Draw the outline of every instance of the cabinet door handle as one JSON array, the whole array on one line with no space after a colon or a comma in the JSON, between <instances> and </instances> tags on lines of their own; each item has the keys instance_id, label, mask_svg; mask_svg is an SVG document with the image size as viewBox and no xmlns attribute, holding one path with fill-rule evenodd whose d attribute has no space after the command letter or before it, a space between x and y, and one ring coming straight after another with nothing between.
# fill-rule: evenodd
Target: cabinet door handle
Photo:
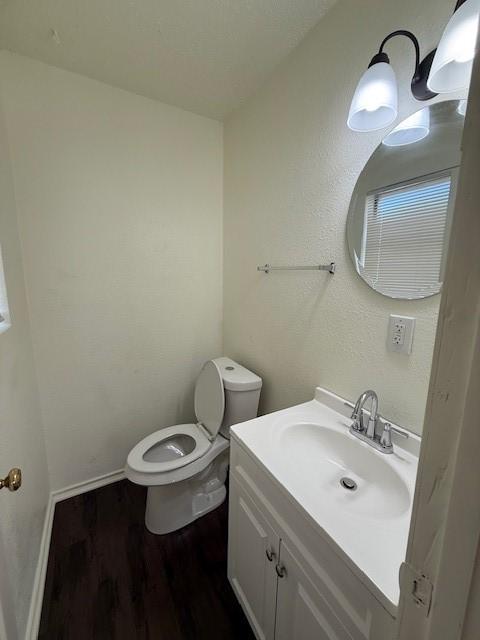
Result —
<instances>
[{"instance_id":1,"label":"cabinet door handle","mask_svg":"<svg viewBox=\"0 0 480 640\"><path fill-rule=\"evenodd\" d=\"M276 556L275 552L272 550L267 548L266 551L266 555L269 562L272 562Z\"/></svg>"},{"instance_id":2,"label":"cabinet door handle","mask_svg":"<svg viewBox=\"0 0 480 640\"><path fill-rule=\"evenodd\" d=\"M276 568L275 566L276 572L279 578L283 578L286 574L286 570L284 566L282 565L276 564Z\"/></svg>"}]
</instances>

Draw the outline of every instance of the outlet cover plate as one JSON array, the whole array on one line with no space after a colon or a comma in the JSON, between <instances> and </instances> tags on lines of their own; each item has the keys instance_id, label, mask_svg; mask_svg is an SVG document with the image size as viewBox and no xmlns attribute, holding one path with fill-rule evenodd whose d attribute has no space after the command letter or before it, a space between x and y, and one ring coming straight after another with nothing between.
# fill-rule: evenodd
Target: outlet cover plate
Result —
<instances>
[{"instance_id":1,"label":"outlet cover plate","mask_svg":"<svg viewBox=\"0 0 480 640\"><path fill-rule=\"evenodd\" d=\"M394 315L390 315L389 322L387 340L387 350L398 353L410 354L412 350L414 330L415 326L415 318L413 317Z\"/></svg>"}]
</instances>

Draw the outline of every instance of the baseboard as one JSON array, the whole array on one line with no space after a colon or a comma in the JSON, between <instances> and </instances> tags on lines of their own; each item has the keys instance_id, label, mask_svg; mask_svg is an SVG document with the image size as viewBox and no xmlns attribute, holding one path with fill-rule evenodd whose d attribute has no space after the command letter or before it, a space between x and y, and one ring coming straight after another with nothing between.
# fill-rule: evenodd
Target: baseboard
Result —
<instances>
[{"instance_id":1,"label":"baseboard","mask_svg":"<svg viewBox=\"0 0 480 640\"><path fill-rule=\"evenodd\" d=\"M69 486L52 492L52 494L55 503L59 502L64 500L118 481L124 479L124 470L121 469L75 484Z\"/></svg>"},{"instance_id":2,"label":"baseboard","mask_svg":"<svg viewBox=\"0 0 480 640\"><path fill-rule=\"evenodd\" d=\"M39 628L43 599L50 544L56 503L118 481L125 477L122 469L85 481L54 491L50 494L46 510L37 566L34 581L26 632L24 640L37 640Z\"/></svg>"},{"instance_id":3,"label":"baseboard","mask_svg":"<svg viewBox=\"0 0 480 640\"><path fill-rule=\"evenodd\" d=\"M55 502L52 494L50 494L46 510L37 566L35 574L34 582L27 625L25 637L25 640L36 640L38 635L39 626L42 607L43 597L51 536L55 506Z\"/></svg>"}]
</instances>

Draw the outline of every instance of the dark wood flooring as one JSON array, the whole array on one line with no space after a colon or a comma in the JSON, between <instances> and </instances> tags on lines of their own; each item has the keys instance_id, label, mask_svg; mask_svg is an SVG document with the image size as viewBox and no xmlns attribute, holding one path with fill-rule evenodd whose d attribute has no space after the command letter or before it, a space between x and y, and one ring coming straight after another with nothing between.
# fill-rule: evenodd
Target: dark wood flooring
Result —
<instances>
[{"instance_id":1,"label":"dark wood flooring","mask_svg":"<svg viewBox=\"0 0 480 640\"><path fill-rule=\"evenodd\" d=\"M146 489L125 480L56 504L39 636L39 640L230 640L254 640L253 634L226 578L227 530L227 503L183 529L164 536L156 536L148 532L144 524Z\"/></svg>"}]
</instances>

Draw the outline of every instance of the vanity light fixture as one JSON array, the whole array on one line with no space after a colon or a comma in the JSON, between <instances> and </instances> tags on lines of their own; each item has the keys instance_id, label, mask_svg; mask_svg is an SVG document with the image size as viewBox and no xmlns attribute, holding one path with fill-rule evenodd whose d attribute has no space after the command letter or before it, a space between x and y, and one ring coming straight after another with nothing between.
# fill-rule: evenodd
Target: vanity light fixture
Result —
<instances>
[{"instance_id":1,"label":"vanity light fixture","mask_svg":"<svg viewBox=\"0 0 480 640\"><path fill-rule=\"evenodd\" d=\"M460 115L465 116L466 114L467 104L467 100L465 99L461 100L460 100L458 105L457 107L457 111Z\"/></svg>"},{"instance_id":2,"label":"vanity light fixture","mask_svg":"<svg viewBox=\"0 0 480 640\"><path fill-rule=\"evenodd\" d=\"M395 121L398 111L398 93L396 77L384 48L388 41L397 36L403 36L410 39L415 49L415 68L411 83L412 94L419 101L429 100L440 93L449 92L468 87L474 54L480 9L480 0L458 0L452 17L446 27L438 47L421 60L419 42L412 32L405 30L397 30L387 35L381 43L378 53L373 56L367 70L359 81L352 100L347 122L350 129L361 132L372 131L386 127Z\"/></svg>"},{"instance_id":3,"label":"vanity light fixture","mask_svg":"<svg viewBox=\"0 0 480 640\"><path fill-rule=\"evenodd\" d=\"M453 14L444 31L433 60L427 85L430 90L439 93L448 93L468 87L474 58L480 9L480 0L458 0Z\"/></svg>"},{"instance_id":4,"label":"vanity light fixture","mask_svg":"<svg viewBox=\"0 0 480 640\"><path fill-rule=\"evenodd\" d=\"M415 69L411 83L411 90L417 100L428 100L436 95L427 88L427 80L433 58L434 52L430 53L424 60L420 60L420 45L414 34L406 30L397 30L386 36L382 42L378 52L372 59L367 70L359 81L352 101L348 118L348 126L355 131L371 131L383 128L391 124L397 117L398 92L395 74L390 64L389 56L383 50L388 41L397 36L404 36L410 39L415 49Z\"/></svg>"},{"instance_id":5,"label":"vanity light fixture","mask_svg":"<svg viewBox=\"0 0 480 640\"><path fill-rule=\"evenodd\" d=\"M388 55L379 52L372 60L367 70L363 75L358 84L352 101L348 118L348 126L355 131L371 131L387 127L396 119L398 111L398 94L396 77L393 69L389 64Z\"/></svg>"},{"instance_id":6,"label":"vanity light fixture","mask_svg":"<svg viewBox=\"0 0 480 640\"><path fill-rule=\"evenodd\" d=\"M429 108L425 107L404 120L391 131L383 140L383 144L387 146L394 147L406 145L414 143L423 139L429 134L430 128L430 117Z\"/></svg>"}]
</instances>

